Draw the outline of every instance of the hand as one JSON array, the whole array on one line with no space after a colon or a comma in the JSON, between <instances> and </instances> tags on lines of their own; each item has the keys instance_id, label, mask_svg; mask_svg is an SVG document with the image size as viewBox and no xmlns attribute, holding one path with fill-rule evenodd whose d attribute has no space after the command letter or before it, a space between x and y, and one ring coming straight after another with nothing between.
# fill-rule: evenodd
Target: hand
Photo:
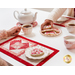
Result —
<instances>
[{"instance_id":1,"label":"hand","mask_svg":"<svg viewBox=\"0 0 75 75\"><path fill-rule=\"evenodd\" d=\"M47 25L51 25L52 28L53 26L53 21L51 20L46 19L42 25L41 26L41 30L43 30L44 26Z\"/></svg>"},{"instance_id":2,"label":"hand","mask_svg":"<svg viewBox=\"0 0 75 75\"><path fill-rule=\"evenodd\" d=\"M21 29L21 26L14 26L14 27L8 30L7 29L8 37L10 36L14 36L18 35Z\"/></svg>"},{"instance_id":3,"label":"hand","mask_svg":"<svg viewBox=\"0 0 75 75\"><path fill-rule=\"evenodd\" d=\"M5 61L1 58L0 59L0 66L8 66L7 62Z\"/></svg>"}]
</instances>

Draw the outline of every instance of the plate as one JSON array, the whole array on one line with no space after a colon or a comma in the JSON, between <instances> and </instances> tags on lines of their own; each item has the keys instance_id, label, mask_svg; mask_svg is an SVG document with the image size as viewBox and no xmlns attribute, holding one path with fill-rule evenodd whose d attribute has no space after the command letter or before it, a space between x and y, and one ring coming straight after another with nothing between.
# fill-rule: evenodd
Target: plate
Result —
<instances>
[{"instance_id":1,"label":"plate","mask_svg":"<svg viewBox=\"0 0 75 75\"><path fill-rule=\"evenodd\" d=\"M39 45L36 45L38 46L27 48L25 51L25 56L30 59L38 60L39 59L43 59L50 55L50 50L46 48ZM40 49L45 53L41 56L35 57L31 56L31 51L36 48Z\"/></svg>"}]
</instances>

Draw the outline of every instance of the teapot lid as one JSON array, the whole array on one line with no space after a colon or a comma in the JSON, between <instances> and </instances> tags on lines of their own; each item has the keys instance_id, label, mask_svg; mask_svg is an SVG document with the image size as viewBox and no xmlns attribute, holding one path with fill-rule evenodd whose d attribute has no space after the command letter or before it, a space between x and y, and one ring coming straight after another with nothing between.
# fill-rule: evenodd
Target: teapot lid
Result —
<instances>
[{"instance_id":1,"label":"teapot lid","mask_svg":"<svg viewBox=\"0 0 75 75\"><path fill-rule=\"evenodd\" d=\"M24 9L21 13L23 14L27 14L32 13L26 9Z\"/></svg>"}]
</instances>

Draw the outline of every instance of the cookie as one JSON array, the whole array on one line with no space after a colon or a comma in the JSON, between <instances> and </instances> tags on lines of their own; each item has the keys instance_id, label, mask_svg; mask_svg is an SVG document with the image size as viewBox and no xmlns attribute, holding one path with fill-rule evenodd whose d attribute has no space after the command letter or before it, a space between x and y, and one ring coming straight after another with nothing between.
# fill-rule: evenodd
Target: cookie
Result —
<instances>
[{"instance_id":1,"label":"cookie","mask_svg":"<svg viewBox=\"0 0 75 75\"><path fill-rule=\"evenodd\" d=\"M59 30L53 29L45 29L47 30L42 30L42 32L50 32L55 31L53 32L59 33Z\"/></svg>"},{"instance_id":2,"label":"cookie","mask_svg":"<svg viewBox=\"0 0 75 75\"><path fill-rule=\"evenodd\" d=\"M56 36L60 34L61 32L61 30L57 28L53 27L53 28L41 30L41 34L45 36Z\"/></svg>"},{"instance_id":3,"label":"cookie","mask_svg":"<svg viewBox=\"0 0 75 75\"><path fill-rule=\"evenodd\" d=\"M36 57L41 56L45 53L40 49L36 48L31 51L31 56Z\"/></svg>"},{"instance_id":4,"label":"cookie","mask_svg":"<svg viewBox=\"0 0 75 75\"><path fill-rule=\"evenodd\" d=\"M43 29L51 29L52 28L51 25L47 25L46 27L45 25Z\"/></svg>"}]
</instances>

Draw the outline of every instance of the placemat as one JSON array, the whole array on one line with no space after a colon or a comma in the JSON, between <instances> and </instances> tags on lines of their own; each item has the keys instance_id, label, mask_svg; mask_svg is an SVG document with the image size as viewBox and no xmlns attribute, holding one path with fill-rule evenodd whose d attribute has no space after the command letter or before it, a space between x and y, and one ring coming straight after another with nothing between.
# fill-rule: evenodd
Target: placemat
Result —
<instances>
[{"instance_id":1,"label":"placemat","mask_svg":"<svg viewBox=\"0 0 75 75\"><path fill-rule=\"evenodd\" d=\"M65 23L67 23L72 20L75 20L75 18L68 17L64 17L68 20L62 21L57 21L53 24L55 25L62 26L62 27L66 27Z\"/></svg>"},{"instance_id":2,"label":"placemat","mask_svg":"<svg viewBox=\"0 0 75 75\"><path fill-rule=\"evenodd\" d=\"M16 36L0 44L0 51L5 54L9 56L22 63L28 66L41 66L54 56L56 54L60 51L58 50L48 46L35 41L31 40L20 35L19 35L17 36ZM43 59L37 60L32 60L25 57L25 52L26 48L28 48L36 46L38 45L48 50L50 50L50 55Z\"/></svg>"}]
</instances>

